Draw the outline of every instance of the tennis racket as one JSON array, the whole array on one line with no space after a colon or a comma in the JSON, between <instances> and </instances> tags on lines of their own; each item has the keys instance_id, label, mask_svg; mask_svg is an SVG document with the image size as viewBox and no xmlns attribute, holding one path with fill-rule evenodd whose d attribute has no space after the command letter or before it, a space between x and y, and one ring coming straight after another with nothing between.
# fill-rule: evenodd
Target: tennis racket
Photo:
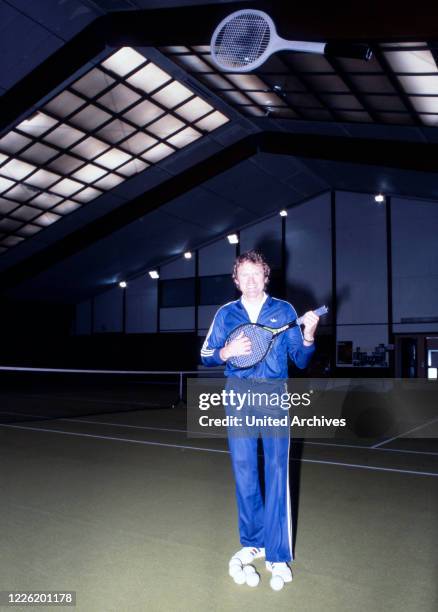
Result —
<instances>
[{"instance_id":1,"label":"tennis racket","mask_svg":"<svg viewBox=\"0 0 438 612\"><path fill-rule=\"evenodd\" d=\"M252 367L256 365L264 359L268 353L276 337L291 328L302 324L303 317L300 317L278 328L274 328L256 323L243 324L234 329L227 338L225 343L226 345L242 334L251 340L251 353L245 355L233 356L227 360L235 369L244 369ZM313 312L318 316L325 315L328 311L327 306L322 306Z\"/></svg>"},{"instance_id":2,"label":"tennis racket","mask_svg":"<svg viewBox=\"0 0 438 612\"><path fill-rule=\"evenodd\" d=\"M221 22L214 31L211 42L211 54L214 61L221 70L237 72L249 72L260 66L273 54L279 51L284 50L315 53L335 57L339 56L367 60L372 58L372 51L367 45L357 44L313 42L286 40L277 35L275 25L269 15L262 11L246 9L232 13Z\"/></svg>"}]
</instances>

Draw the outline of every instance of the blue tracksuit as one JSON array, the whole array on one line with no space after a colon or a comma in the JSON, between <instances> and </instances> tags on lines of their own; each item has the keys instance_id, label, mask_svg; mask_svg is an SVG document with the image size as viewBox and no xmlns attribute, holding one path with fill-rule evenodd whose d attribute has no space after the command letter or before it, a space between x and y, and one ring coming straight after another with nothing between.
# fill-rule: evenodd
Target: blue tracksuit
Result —
<instances>
[{"instance_id":1,"label":"blue tracksuit","mask_svg":"<svg viewBox=\"0 0 438 612\"><path fill-rule=\"evenodd\" d=\"M273 562L292 561L292 528L289 483L289 457L290 435L272 428L261 427L260 432L263 439L265 462L265 502L263 503L260 487L257 457L257 437L245 435L240 436L230 435L228 439L236 483L236 494L238 507L240 540L243 546L265 547L267 560ZM286 380L288 374L287 361L289 356L299 368L306 368L314 351L314 345L305 348L304 344L300 327L294 327L277 337L265 359L252 368L237 370L227 362L224 375L230 378L273 379ZM217 311L201 350L202 363L207 366L224 365L218 353L224 345L227 337L238 325L251 322L241 300L237 300L224 305ZM270 327L280 327L298 316L290 303L268 296L260 312L257 322Z\"/></svg>"}]
</instances>

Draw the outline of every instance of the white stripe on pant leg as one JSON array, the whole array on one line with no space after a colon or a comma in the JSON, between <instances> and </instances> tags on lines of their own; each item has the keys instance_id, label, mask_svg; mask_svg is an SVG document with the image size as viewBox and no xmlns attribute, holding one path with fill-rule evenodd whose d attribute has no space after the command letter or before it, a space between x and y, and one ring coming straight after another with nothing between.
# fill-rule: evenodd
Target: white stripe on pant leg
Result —
<instances>
[{"instance_id":1,"label":"white stripe on pant leg","mask_svg":"<svg viewBox=\"0 0 438 612\"><path fill-rule=\"evenodd\" d=\"M289 468L290 460L289 462L290 442L290 434L288 440L287 467L287 493L286 491L287 498L288 532L289 548L291 559L293 561L292 542L292 528L291 505L290 493L289 472Z\"/></svg>"}]
</instances>

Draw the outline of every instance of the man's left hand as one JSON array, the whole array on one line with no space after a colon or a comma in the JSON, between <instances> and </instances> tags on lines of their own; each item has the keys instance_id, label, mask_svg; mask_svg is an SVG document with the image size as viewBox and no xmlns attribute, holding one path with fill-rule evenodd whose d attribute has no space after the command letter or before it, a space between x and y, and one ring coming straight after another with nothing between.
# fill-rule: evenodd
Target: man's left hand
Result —
<instances>
[{"instance_id":1,"label":"man's left hand","mask_svg":"<svg viewBox=\"0 0 438 612\"><path fill-rule=\"evenodd\" d=\"M309 342L313 342L317 326L318 326L319 318L313 311L309 311L304 314L302 319L302 323L304 327L303 334L305 341Z\"/></svg>"}]
</instances>

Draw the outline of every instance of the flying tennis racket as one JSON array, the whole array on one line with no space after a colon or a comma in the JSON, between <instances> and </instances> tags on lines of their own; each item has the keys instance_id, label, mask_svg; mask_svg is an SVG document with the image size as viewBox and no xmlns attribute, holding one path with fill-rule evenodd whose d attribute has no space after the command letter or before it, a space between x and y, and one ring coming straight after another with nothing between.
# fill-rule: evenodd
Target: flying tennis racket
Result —
<instances>
[{"instance_id":1,"label":"flying tennis racket","mask_svg":"<svg viewBox=\"0 0 438 612\"><path fill-rule=\"evenodd\" d=\"M264 359L268 353L276 337L291 328L302 324L303 317L300 317L295 320L290 322L285 325L278 328L274 328L256 323L243 324L234 329L229 335L225 343L226 345L242 334L251 340L251 352L245 355L233 356L227 360L235 369L244 369L252 367L256 365ZM322 306L313 312L318 316L325 315L328 311L327 306Z\"/></svg>"},{"instance_id":2,"label":"flying tennis racket","mask_svg":"<svg viewBox=\"0 0 438 612\"><path fill-rule=\"evenodd\" d=\"M269 15L262 11L247 9L232 13L221 22L214 31L211 42L211 54L214 61L221 70L237 72L249 72L260 66L273 54L279 51L284 50L315 53L335 57L344 57L368 60L372 58L372 51L367 45L359 44L312 42L288 40L282 38L277 35L275 25Z\"/></svg>"}]
</instances>

